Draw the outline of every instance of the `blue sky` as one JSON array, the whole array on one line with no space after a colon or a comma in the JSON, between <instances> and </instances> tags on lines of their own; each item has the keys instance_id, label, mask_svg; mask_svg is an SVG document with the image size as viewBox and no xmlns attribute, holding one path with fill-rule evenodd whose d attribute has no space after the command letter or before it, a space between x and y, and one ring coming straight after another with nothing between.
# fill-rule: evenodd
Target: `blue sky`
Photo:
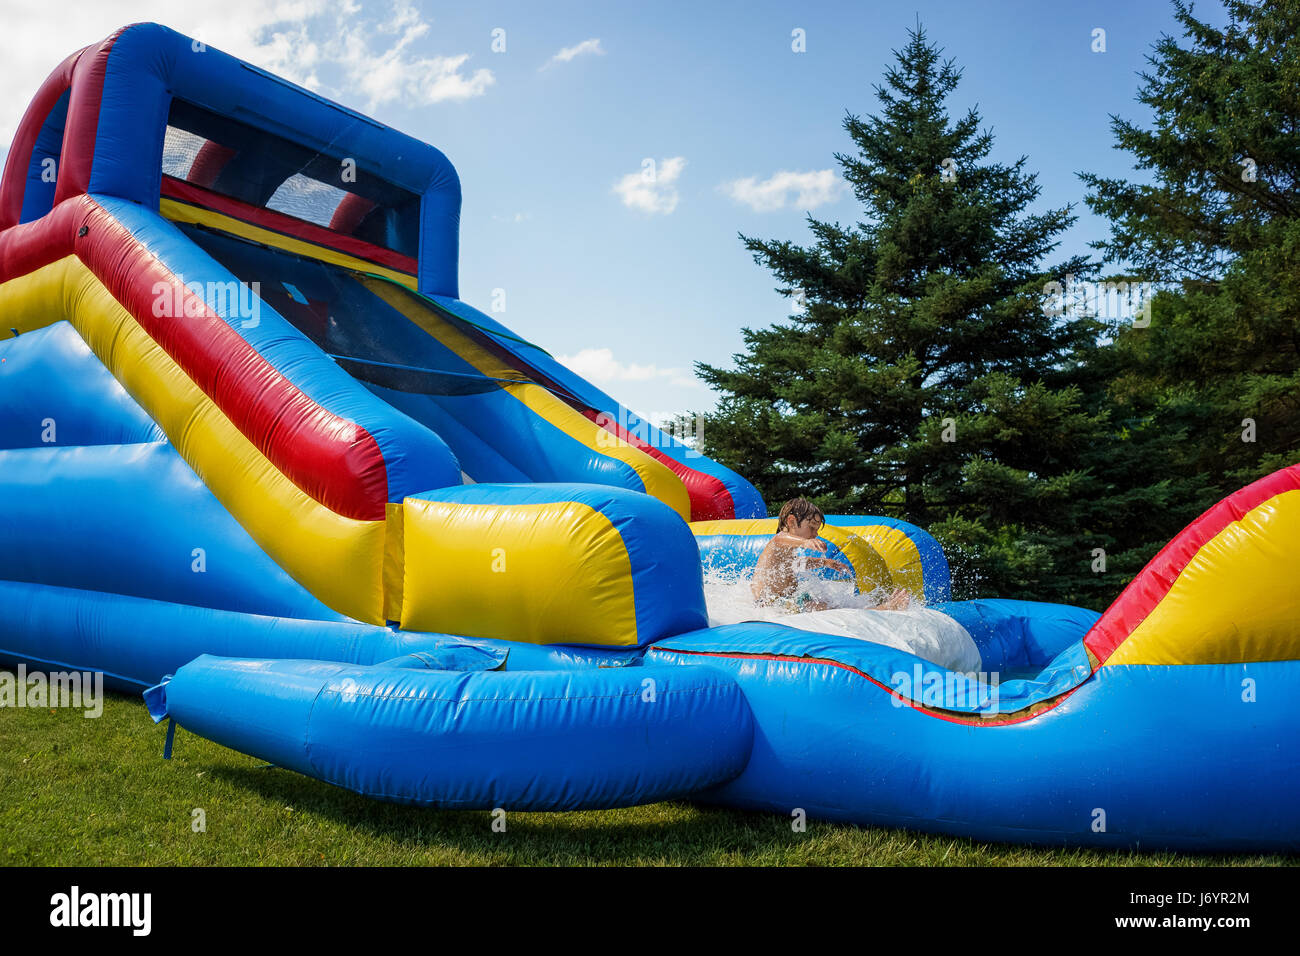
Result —
<instances>
[{"instance_id":1,"label":"blue sky","mask_svg":"<svg viewBox=\"0 0 1300 956\"><path fill-rule=\"evenodd\" d=\"M782 321L789 311L770 274L752 262L736 234L808 241L805 215L851 223L859 209L847 190L837 189L833 153L851 148L840 124L846 110L865 115L877 110L872 87L918 20L965 74L951 105L954 115L976 104L996 137L995 158L1010 161L1024 153L1041 180L1043 206L1077 203L1080 219L1061 244L1063 253L1082 252L1107 230L1085 210L1077 171L1130 175L1129 157L1113 149L1108 113L1141 119L1137 73L1161 32L1179 33L1166 0L1078 3L935 0L896 2L530 2L418 3L371 0L196 0L188 4L77 0L14 12L14 28L0 43L11 61L1 84L0 143L5 144L38 82L69 52L132 20L156 20L279 73L439 147L455 162L462 180L461 294L484 311L505 302L499 320L566 361L620 399L650 416L712 407L715 396L692 376L693 361L727 364L742 345L740 329ZM653 187L640 178L646 159L656 162ZM1091 50L1097 28L1105 30L1105 53ZM795 29L804 31L806 52L791 50ZM1200 4L1204 17L1224 19L1216 4Z\"/></svg>"}]
</instances>

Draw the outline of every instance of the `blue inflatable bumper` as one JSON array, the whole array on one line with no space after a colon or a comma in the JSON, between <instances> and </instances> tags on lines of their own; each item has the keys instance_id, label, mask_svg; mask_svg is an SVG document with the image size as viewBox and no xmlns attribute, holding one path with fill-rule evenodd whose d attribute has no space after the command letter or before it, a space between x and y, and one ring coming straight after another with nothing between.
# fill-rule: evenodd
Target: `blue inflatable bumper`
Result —
<instances>
[{"instance_id":1,"label":"blue inflatable bumper","mask_svg":"<svg viewBox=\"0 0 1300 956\"><path fill-rule=\"evenodd\" d=\"M153 719L171 718L193 732L233 748L370 797L441 808L540 811L609 808L686 795L734 778L749 760L754 730L743 694L730 676L710 669L637 666L558 671L496 672L479 668L499 666L492 654L464 647L456 659L418 653L367 667L318 661L229 659L203 655L145 694ZM239 719L231 720L232 701L238 701Z\"/></svg>"}]
</instances>

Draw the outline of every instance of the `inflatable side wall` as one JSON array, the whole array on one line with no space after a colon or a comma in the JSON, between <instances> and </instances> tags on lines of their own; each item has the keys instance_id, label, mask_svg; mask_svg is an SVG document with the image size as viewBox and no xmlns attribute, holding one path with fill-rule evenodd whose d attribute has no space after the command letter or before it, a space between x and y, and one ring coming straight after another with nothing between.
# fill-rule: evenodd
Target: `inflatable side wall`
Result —
<instances>
[{"instance_id":1,"label":"inflatable side wall","mask_svg":"<svg viewBox=\"0 0 1300 956\"><path fill-rule=\"evenodd\" d=\"M374 798L453 809L568 810L616 807L687 795L735 777L747 763L753 738L748 706L734 681L706 668L623 667L541 672L491 673L481 661L450 662L417 654L364 667L314 661L198 658L145 696L155 719L172 718L193 731L231 747ZM236 723L227 718L231 698L241 700L245 718Z\"/></svg>"}]
</instances>

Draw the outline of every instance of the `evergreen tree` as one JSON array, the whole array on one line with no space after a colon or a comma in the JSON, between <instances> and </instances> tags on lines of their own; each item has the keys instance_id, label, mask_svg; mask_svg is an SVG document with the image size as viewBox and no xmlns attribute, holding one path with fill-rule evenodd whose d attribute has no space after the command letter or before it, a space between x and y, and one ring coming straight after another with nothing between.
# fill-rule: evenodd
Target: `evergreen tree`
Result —
<instances>
[{"instance_id":1,"label":"evergreen tree","mask_svg":"<svg viewBox=\"0 0 1300 956\"><path fill-rule=\"evenodd\" d=\"M703 431L704 450L752 478L771 507L796 494L807 494L828 511L899 516L929 528L978 566L981 591L1009 596L1069 598L1096 586L1089 571L1090 533L1106 548L1104 484L1090 471L1089 451L1105 445L1113 433L1096 373L1087 363L1098 337L1099 323L1074 313L1054 317L1044 309L1044 285L1065 274L1090 275L1090 263L1077 257L1044 269L1043 262L1074 218L1069 208L1029 212L1040 190L1023 157L1011 165L990 161L993 139L974 109L953 122L944 106L961 74L918 27L875 89L881 112L865 119L848 113L843 124L857 151L835 156L862 209L863 219L853 227L809 218L813 246L740 236L747 249L782 282L779 291L799 302L788 323L743 332L747 353L736 355L734 370L697 363L698 375L724 394Z\"/></svg>"},{"instance_id":2,"label":"evergreen tree","mask_svg":"<svg viewBox=\"0 0 1300 956\"><path fill-rule=\"evenodd\" d=\"M1186 440L1163 464L1164 472L1187 489L1211 485L1196 496L1200 507L1258 477L1300 459L1300 121L1300 0L1272 0L1268 3L1226 2L1230 23L1222 30L1194 17L1188 4L1175 1L1175 13L1184 30L1183 38L1163 37L1156 45L1138 99L1154 112L1150 129L1112 116L1117 142L1151 178L1148 184L1084 175L1090 206L1112 220L1110 240L1096 244L1110 260L1160 284L1149 327L1117 330L1113 398L1128 417L1145 420L1148 428L1181 433ZM1163 531L1174 534L1188 509L1172 509Z\"/></svg>"}]
</instances>

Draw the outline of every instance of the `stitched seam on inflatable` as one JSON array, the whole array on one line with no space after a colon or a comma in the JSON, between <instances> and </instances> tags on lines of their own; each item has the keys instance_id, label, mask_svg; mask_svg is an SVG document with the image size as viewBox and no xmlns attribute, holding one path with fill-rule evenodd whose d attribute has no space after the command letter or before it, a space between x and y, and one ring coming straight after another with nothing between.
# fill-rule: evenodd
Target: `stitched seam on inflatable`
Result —
<instances>
[{"instance_id":1,"label":"stitched seam on inflatable","mask_svg":"<svg viewBox=\"0 0 1300 956\"><path fill-rule=\"evenodd\" d=\"M639 686L636 690L625 693L575 696L571 695L555 696L490 697L452 698L423 696L416 696L409 694L376 694L358 690L342 690L322 687L313 701L312 710L321 694L328 693L336 696L346 696L350 698L368 698L378 700L407 700L457 704L478 703L522 703L556 701L578 702L592 700L608 700L641 697L642 690ZM680 688L656 692L657 698L676 695L705 693L719 689L717 684L691 688ZM461 674L470 672L446 672Z\"/></svg>"}]
</instances>

